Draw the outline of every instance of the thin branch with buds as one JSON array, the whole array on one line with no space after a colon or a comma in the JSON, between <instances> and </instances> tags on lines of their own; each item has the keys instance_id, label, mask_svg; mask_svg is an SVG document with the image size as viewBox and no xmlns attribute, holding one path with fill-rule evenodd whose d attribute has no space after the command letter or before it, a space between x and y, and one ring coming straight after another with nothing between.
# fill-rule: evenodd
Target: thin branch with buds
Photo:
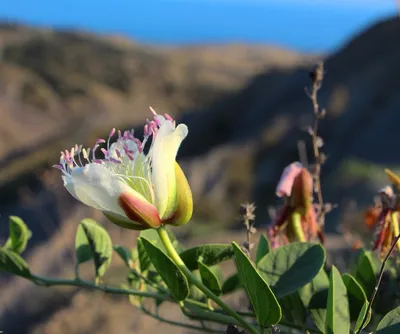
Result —
<instances>
[{"instance_id":1,"label":"thin branch with buds","mask_svg":"<svg viewBox=\"0 0 400 334\"><path fill-rule=\"evenodd\" d=\"M324 75L324 65L322 61L316 65L314 69L310 74L312 82L311 93L307 88L305 89L308 96L312 101L314 113L314 118L313 127L309 129L309 133L312 137L313 151L315 162L313 173L312 173L314 178L315 186L314 190L317 196L320 209L318 216L318 222L322 229L323 225L324 227L326 210L322 193L321 180L320 176L321 174L321 167L325 160L325 155L320 151L320 147L322 147L323 143L322 139L318 135L319 121L325 117L326 112L325 108L321 110L318 101L318 92L321 88Z\"/></svg>"},{"instance_id":2,"label":"thin branch with buds","mask_svg":"<svg viewBox=\"0 0 400 334\"><path fill-rule=\"evenodd\" d=\"M240 215L239 219L244 223L246 230L246 241L243 245L243 249L249 258L250 258L250 252L252 248L253 245L251 241L251 235L255 233L257 231L256 230L253 225L253 222L255 218L254 212L256 208L254 204L252 203L245 203L240 205Z\"/></svg>"},{"instance_id":3,"label":"thin branch with buds","mask_svg":"<svg viewBox=\"0 0 400 334\"><path fill-rule=\"evenodd\" d=\"M368 315L371 311L373 302L374 302L376 296L381 283L385 268L386 264L392 253L396 245L400 238L400 234L398 235L397 235L391 247L385 257L383 261L381 266L379 275L378 280L371 297L369 301L369 304L363 320L361 324L360 329L361 330L363 329L364 325L368 318Z\"/></svg>"}]
</instances>

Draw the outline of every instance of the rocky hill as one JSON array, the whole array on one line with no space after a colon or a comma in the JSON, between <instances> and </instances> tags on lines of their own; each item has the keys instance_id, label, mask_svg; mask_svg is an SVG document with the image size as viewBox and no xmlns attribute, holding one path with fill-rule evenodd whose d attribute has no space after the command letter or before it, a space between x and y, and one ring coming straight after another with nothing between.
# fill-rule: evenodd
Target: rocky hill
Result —
<instances>
[{"instance_id":1,"label":"rocky hill","mask_svg":"<svg viewBox=\"0 0 400 334\"><path fill-rule=\"evenodd\" d=\"M267 206L275 203L274 189L283 166L298 158L297 142L302 139L309 145L309 138L305 130L313 115L312 105L304 90L309 83L309 69L319 56L297 54L291 51L265 47L232 45L167 48L140 45L114 36L98 36L82 32L56 31L6 24L0 25L0 189L0 237L5 235L8 214L20 214L34 232L33 245L47 240L48 246L58 250L59 256L45 257L43 247L30 254L32 263L47 263L42 272L60 273L59 261L71 261L66 239L71 240L74 230L61 223L92 213L84 210L61 188L59 174L48 169L58 158L57 152L78 142L89 144L99 135L104 135L111 126L126 128L140 125L147 116L149 104L160 111L169 113L188 125L190 132L182 147L179 158L192 186L196 204L195 221L214 221L233 225L238 205L242 200L256 201L258 222L262 225L268 221ZM377 188L386 182L379 166L397 167L400 163L400 155L397 148L398 126L400 122L400 22L398 18L390 18L374 25L325 58L325 76L319 99L320 105L327 107L327 117L321 125L321 134L324 139L328 159L323 171L323 187L326 199L341 205L328 220L328 231L335 231L344 209L354 199L361 205L369 203ZM23 329L30 326L9 320L24 313L28 324L46 321L55 305L70 305L71 293L66 300L39 293L34 298L51 301L38 310L24 302L32 291L24 284L0 297L8 311L0 320L1 329L9 328L11 333L28 333Z\"/></svg>"},{"instance_id":2,"label":"rocky hill","mask_svg":"<svg viewBox=\"0 0 400 334\"><path fill-rule=\"evenodd\" d=\"M232 45L171 48L138 45L131 41L113 36L99 36L77 31L55 31L5 23L0 26L0 114L2 118L0 125L0 202L4 219L0 225L5 225L7 215L13 212L21 215L34 225L43 224L43 220L54 207L54 192L43 191L46 185L42 177L46 168L57 161L60 150L78 143L91 145L96 138L108 132L111 126L127 128L141 124L149 115L148 105L161 112L167 112L176 117L185 112L202 113L221 98L241 89L251 77L260 72L280 68L292 68L301 64L309 65L312 57L281 49L269 47ZM56 227L73 204L64 198L59 209L46 219L50 225ZM41 230L36 237L38 241L46 237ZM0 236L6 232L0 228Z\"/></svg>"}]
</instances>

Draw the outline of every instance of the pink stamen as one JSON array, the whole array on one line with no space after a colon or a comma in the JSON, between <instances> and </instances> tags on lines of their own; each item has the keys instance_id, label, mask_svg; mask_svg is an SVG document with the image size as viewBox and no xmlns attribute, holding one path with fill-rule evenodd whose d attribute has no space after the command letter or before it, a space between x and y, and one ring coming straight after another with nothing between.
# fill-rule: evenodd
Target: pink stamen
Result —
<instances>
[{"instance_id":1,"label":"pink stamen","mask_svg":"<svg viewBox=\"0 0 400 334\"><path fill-rule=\"evenodd\" d=\"M167 120L173 122L174 120L169 114L165 113L164 116L166 119Z\"/></svg>"},{"instance_id":2,"label":"pink stamen","mask_svg":"<svg viewBox=\"0 0 400 334\"><path fill-rule=\"evenodd\" d=\"M114 128L110 131L109 136L109 137L113 137L116 131L116 129Z\"/></svg>"},{"instance_id":3,"label":"pink stamen","mask_svg":"<svg viewBox=\"0 0 400 334\"><path fill-rule=\"evenodd\" d=\"M107 142L103 139L97 139L96 144L99 144Z\"/></svg>"},{"instance_id":4,"label":"pink stamen","mask_svg":"<svg viewBox=\"0 0 400 334\"><path fill-rule=\"evenodd\" d=\"M121 164L122 162L118 160L111 157L110 156L109 161L110 161L114 163Z\"/></svg>"},{"instance_id":5,"label":"pink stamen","mask_svg":"<svg viewBox=\"0 0 400 334\"><path fill-rule=\"evenodd\" d=\"M102 164L103 161L100 159L94 159L92 160L94 163L101 164Z\"/></svg>"},{"instance_id":6,"label":"pink stamen","mask_svg":"<svg viewBox=\"0 0 400 334\"><path fill-rule=\"evenodd\" d=\"M105 148L101 148L101 150L106 158L107 157L109 156L109 153Z\"/></svg>"},{"instance_id":7,"label":"pink stamen","mask_svg":"<svg viewBox=\"0 0 400 334\"><path fill-rule=\"evenodd\" d=\"M154 109L150 106L149 108L153 115L156 116L157 116L157 114Z\"/></svg>"}]
</instances>

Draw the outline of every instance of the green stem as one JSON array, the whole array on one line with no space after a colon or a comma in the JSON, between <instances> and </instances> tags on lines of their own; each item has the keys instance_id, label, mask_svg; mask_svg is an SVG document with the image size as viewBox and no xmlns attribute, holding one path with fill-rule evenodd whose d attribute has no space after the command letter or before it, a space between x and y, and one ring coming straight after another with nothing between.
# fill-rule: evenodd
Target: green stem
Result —
<instances>
[{"instance_id":1,"label":"green stem","mask_svg":"<svg viewBox=\"0 0 400 334\"><path fill-rule=\"evenodd\" d=\"M246 329L251 333L258 334L257 330L253 326L248 323L239 315L226 304L206 287L203 284L186 266L181 258L175 249L164 226L157 229L157 231L160 238L171 258L174 262L187 277L189 281L202 291L205 295L226 311L229 315L236 319L241 326Z\"/></svg>"},{"instance_id":2,"label":"green stem","mask_svg":"<svg viewBox=\"0 0 400 334\"><path fill-rule=\"evenodd\" d=\"M183 313L183 314L192 319L200 320L204 320L218 323L223 324L230 324L239 325L240 327L240 323L235 319L229 316L219 313L212 312L201 309L197 307L193 307L189 306L188 308L190 312L185 309L186 304L184 303L180 303L181 309Z\"/></svg>"},{"instance_id":3,"label":"green stem","mask_svg":"<svg viewBox=\"0 0 400 334\"><path fill-rule=\"evenodd\" d=\"M141 297L145 297L167 301L171 301L171 297L169 295L165 295L151 292L140 291L132 289L124 289L106 286L101 284L97 285L85 280L79 279L65 279L49 278L33 275L32 282L38 285L49 286L71 286L87 288L95 290L99 290L108 293L116 294L133 295Z\"/></svg>"},{"instance_id":4,"label":"green stem","mask_svg":"<svg viewBox=\"0 0 400 334\"><path fill-rule=\"evenodd\" d=\"M151 281L140 273L134 269L130 269L133 273L147 284L160 292L165 294L169 294L169 292L167 290Z\"/></svg>"},{"instance_id":5,"label":"green stem","mask_svg":"<svg viewBox=\"0 0 400 334\"><path fill-rule=\"evenodd\" d=\"M202 327L188 324L180 322L169 320L161 317L151 312L142 306L141 308L139 308L142 312L155 319L168 324L199 331L213 333L225 333L225 331L217 330L205 327Z\"/></svg>"},{"instance_id":6,"label":"green stem","mask_svg":"<svg viewBox=\"0 0 400 334\"><path fill-rule=\"evenodd\" d=\"M306 240L302 226L301 221L301 215L299 212L295 211L291 214L289 223L287 227L289 240L294 241L296 241L305 242Z\"/></svg>"}]
</instances>

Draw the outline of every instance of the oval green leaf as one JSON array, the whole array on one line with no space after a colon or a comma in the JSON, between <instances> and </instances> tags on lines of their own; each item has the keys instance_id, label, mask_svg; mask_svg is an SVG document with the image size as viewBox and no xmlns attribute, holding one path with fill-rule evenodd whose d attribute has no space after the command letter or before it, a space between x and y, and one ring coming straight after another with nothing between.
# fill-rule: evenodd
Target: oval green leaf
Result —
<instances>
[{"instance_id":1,"label":"oval green leaf","mask_svg":"<svg viewBox=\"0 0 400 334\"><path fill-rule=\"evenodd\" d=\"M222 290L221 285L217 277L212 270L201 262L200 261L198 265L201 278L202 281L204 285L216 295L219 296L222 294Z\"/></svg>"},{"instance_id":2,"label":"oval green leaf","mask_svg":"<svg viewBox=\"0 0 400 334\"><path fill-rule=\"evenodd\" d=\"M376 334L396 334L400 333L400 306L391 311L385 315L378 325Z\"/></svg>"},{"instance_id":3,"label":"oval green leaf","mask_svg":"<svg viewBox=\"0 0 400 334\"><path fill-rule=\"evenodd\" d=\"M145 249L142 241L140 237L137 241L138 256L139 260L140 270L143 274L150 268L151 264L151 262L149 257L147 254L146 249ZM158 242L152 244L156 244L158 248L159 246Z\"/></svg>"},{"instance_id":4,"label":"oval green leaf","mask_svg":"<svg viewBox=\"0 0 400 334\"><path fill-rule=\"evenodd\" d=\"M235 258L241 280L244 284L249 297L254 309L259 324L265 327L276 324L280 321L282 314L281 308L275 296L267 283L260 275L249 259L235 242L232 243Z\"/></svg>"},{"instance_id":5,"label":"oval green leaf","mask_svg":"<svg viewBox=\"0 0 400 334\"><path fill-rule=\"evenodd\" d=\"M371 310L369 312L366 320L363 326L363 328L361 328L362 323L366 315L367 310L369 305L369 302L366 300L358 316L355 326L354 330L354 334L360 333L358 332L363 329L367 326L370 321L372 313Z\"/></svg>"},{"instance_id":6,"label":"oval green leaf","mask_svg":"<svg viewBox=\"0 0 400 334\"><path fill-rule=\"evenodd\" d=\"M335 266L332 266L328 296L327 310L326 317L326 323L325 325L327 334L350 333L350 318L349 303L347 295L347 290L345 285L339 272Z\"/></svg>"},{"instance_id":7,"label":"oval green leaf","mask_svg":"<svg viewBox=\"0 0 400 334\"><path fill-rule=\"evenodd\" d=\"M270 250L270 246L269 242L267 238L264 234L261 234L259 240L256 253L256 265Z\"/></svg>"},{"instance_id":8,"label":"oval green leaf","mask_svg":"<svg viewBox=\"0 0 400 334\"><path fill-rule=\"evenodd\" d=\"M222 292L224 295L227 294L231 293L244 286L241 284L240 278L238 273L236 273L232 275L225 280L222 286Z\"/></svg>"},{"instance_id":9,"label":"oval green leaf","mask_svg":"<svg viewBox=\"0 0 400 334\"><path fill-rule=\"evenodd\" d=\"M352 321L357 320L360 312L367 298L363 289L357 281L352 275L346 273L342 275L342 278L347 290L348 297L350 308L350 316Z\"/></svg>"},{"instance_id":10,"label":"oval green leaf","mask_svg":"<svg viewBox=\"0 0 400 334\"><path fill-rule=\"evenodd\" d=\"M127 267L130 267L132 262L131 253L126 247L120 245L117 245L113 246L114 251L118 254L121 259L123 260Z\"/></svg>"},{"instance_id":11,"label":"oval green leaf","mask_svg":"<svg viewBox=\"0 0 400 334\"><path fill-rule=\"evenodd\" d=\"M299 295L302 300L304 305L309 309L311 316L316 327L323 333L325 332L326 312L327 303L328 295L329 282L329 278L323 267L321 269L315 278L308 284L299 290Z\"/></svg>"},{"instance_id":12,"label":"oval green leaf","mask_svg":"<svg viewBox=\"0 0 400 334\"><path fill-rule=\"evenodd\" d=\"M353 275L360 284L365 292L368 296L372 293L377 282L376 274L376 270L374 265L374 261L371 252L364 249L360 249L357 255L356 265L353 270Z\"/></svg>"},{"instance_id":13,"label":"oval green leaf","mask_svg":"<svg viewBox=\"0 0 400 334\"><path fill-rule=\"evenodd\" d=\"M142 243L152 263L162 278L169 288L174 298L178 301L182 301L188 296L189 292L189 285L186 277L171 259L157 246L147 239L141 236Z\"/></svg>"},{"instance_id":14,"label":"oval green leaf","mask_svg":"<svg viewBox=\"0 0 400 334\"><path fill-rule=\"evenodd\" d=\"M77 233L75 243L76 253L78 264L85 262L92 258L95 266L95 273L98 278L103 276L111 263L112 257L112 242L106 230L94 220L90 219L85 219L80 222Z\"/></svg>"},{"instance_id":15,"label":"oval green leaf","mask_svg":"<svg viewBox=\"0 0 400 334\"><path fill-rule=\"evenodd\" d=\"M26 263L20 255L8 249L0 248L0 271L3 271L11 273L15 275L27 278L31 278L31 275L28 264Z\"/></svg>"},{"instance_id":16,"label":"oval green leaf","mask_svg":"<svg viewBox=\"0 0 400 334\"><path fill-rule=\"evenodd\" d=\"M199 259L202 259L202 263L208 266L212 266L224 261L231 259L234 255L233 250L231 245L227 244L205 244L207 245L202 245L192 248L183 251L180 255L182 259L186 265L190 270L194 270L198 269L198 263Z\"/></svg>"},{"instance_id":17,"label":"oval green leaf","mask_svg":"<svg viewBox=\"0 0 400 334\"><path fill-rule=\"evenodd\" d=\"M295 242L278 248L271 251L259 261L257 266L261 275L271 287L275 294L279 298L288 295L298 290L313 280L313 279L319 272L323 266L325 261L325 252L322 246L318 244L306 242Z\"/></svg>"},{"instance_id":18,"label":"oval green leaf","mask_svg":"<svg viewBox=\"0 0 400 334\"><path fill-rule=\"evenodd\" d=\"M9 249L19 254L21 254L26 248L28 241L31 236L31 232L26 225L22 219L16 216L9 216L9 224L10 234L5 244L5 248Z\"/></svg>"}]
</instances>

